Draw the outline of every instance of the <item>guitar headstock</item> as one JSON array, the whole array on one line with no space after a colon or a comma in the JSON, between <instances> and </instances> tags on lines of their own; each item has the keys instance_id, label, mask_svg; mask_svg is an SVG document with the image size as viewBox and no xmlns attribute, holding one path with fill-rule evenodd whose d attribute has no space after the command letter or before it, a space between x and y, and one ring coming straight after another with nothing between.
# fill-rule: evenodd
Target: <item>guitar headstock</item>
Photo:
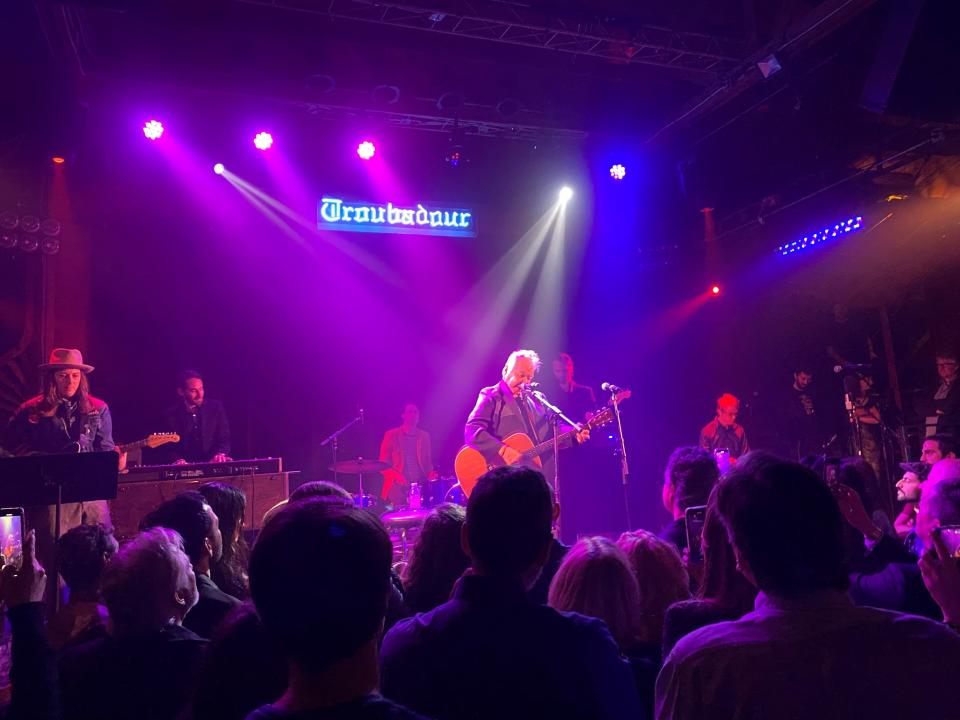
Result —
<instances>
[{"instance_id":1,"label":"guitar headstock","mask_svg":"<svg viewBox=\"0 0 960 720\"><path fill-rule=\"evenodd\" d=\"M589 430L608 424L614 420L614 415L611 407L605 407L591 416L585 425Z\"/></svg>"},{"instance_id":2,"label":"guitar headstock","mask_svg":"<svg viewBox=\"0 0 960 720\"><path fill-rule=\"evenodd\" d=\"M632 392L628 389L624 389L616 393L608 402L608 406L621 403L623 401L628 399L632 396Z\"/></svg>"},{"instance_id":3,"label":"guitar headstock","mask_svg":"<svg viewBox=\"0 0 960 720\"><path fill-rule=\"evenodd\" d=\"M154 433L145 438L145 444L147 447L154 448L161 446L168 443L176 443L180 441L180 436L176 433Z\"/></svg>"}]
</instances>

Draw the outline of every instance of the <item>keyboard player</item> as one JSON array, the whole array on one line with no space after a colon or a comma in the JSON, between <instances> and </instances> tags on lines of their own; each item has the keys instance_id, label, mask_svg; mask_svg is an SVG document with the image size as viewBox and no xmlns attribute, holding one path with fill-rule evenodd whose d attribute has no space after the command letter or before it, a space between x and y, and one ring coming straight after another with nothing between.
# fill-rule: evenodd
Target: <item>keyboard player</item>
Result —
<instances>
[{"instance_id":1,"label":"keyboard player","mask_svg":"<svg viewBox=\"0 0 960 720\"><path fill-rule=\"evenodd\" d=\"M167 457L176 464L230 461L230 430L224 406L220 401L206 397L202 377L197 371L187 370L180 374L177 388L178 402L168 410L166 421L167 429L180 435L181 439L179 443L168 445L170 449Z\"/></svg>"}]
</instances>

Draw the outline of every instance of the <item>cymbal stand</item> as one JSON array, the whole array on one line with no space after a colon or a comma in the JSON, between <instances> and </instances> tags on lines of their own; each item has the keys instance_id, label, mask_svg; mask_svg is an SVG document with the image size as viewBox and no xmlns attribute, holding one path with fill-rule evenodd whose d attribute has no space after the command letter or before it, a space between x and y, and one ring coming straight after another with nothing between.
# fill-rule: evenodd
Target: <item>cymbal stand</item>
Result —
<instances>
[{"instance_id":1,"label":"cymbal stand","mask_svg":"<svg viewBox=\"0 0 960 720\"><path fill-rule=\"evenodd\" d=\"M332 444L333 482L338 484L338 474L336 469L338 449L338 437L347 430L355 425L363 422L364 412L362 408L358 411L358 415L339 428L321 442L320 446L324 447L329 444ZM361 495L362 497L362 474L360 481Z\"/></svg>"}]
</instances>

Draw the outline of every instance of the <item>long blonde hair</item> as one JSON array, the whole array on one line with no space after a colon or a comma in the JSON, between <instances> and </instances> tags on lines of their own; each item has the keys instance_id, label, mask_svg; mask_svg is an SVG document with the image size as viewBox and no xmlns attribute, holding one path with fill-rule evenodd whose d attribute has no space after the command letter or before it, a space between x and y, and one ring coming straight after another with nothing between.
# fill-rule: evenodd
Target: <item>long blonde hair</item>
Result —
<instances>
[{"instance_id":1,"label":"long blonde hair","mask_svg":"<svg viewBox=\"0 0 960 720\"><path fill-rule=\"evenodd\" d=\"M548 604L555 609L576 612L603 620L622 650L627 651L639 641L641 628L639 589L626 555L611 541L603 537L587 537L578 541L565 556L549 587Z\"/></svg>"},{"instance_id":2,"label":"long blonde hair","mask_svg":"<svg viewBox=\"0 0 960 720\"><path fill-rule=\"evenodd\" d=\"M636 578L639 591L639 609L641 620L640 639L648 642L662 642L663 621L666 610L673 603L690 597L688 573L679 554L673 546L644 529L623 533L617 541L618 547L624 552Z\"/></svg>"}]
</instances>

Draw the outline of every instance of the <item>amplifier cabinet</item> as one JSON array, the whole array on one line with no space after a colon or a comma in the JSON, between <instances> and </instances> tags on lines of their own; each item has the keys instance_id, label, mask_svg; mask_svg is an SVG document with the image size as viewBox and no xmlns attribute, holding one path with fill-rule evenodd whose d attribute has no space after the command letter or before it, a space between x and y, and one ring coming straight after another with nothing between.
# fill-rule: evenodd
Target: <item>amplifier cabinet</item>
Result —
<instances>
[{"instance_id":1,"label":"amplifier cabinet","mask_svg":"<svg viewBox=\"0 0 960 720\"><path fill-rule=\"evenodd\" d=\"M137 533L139 524L143 517L165 501L188 490L195 490L203 484L213 481L226 483L238 488L246 495L245 530L259 530L264 513L280 501L288 499L290 472L261 474L228 476L212 478L125 482L121 478L115 500L110 501L111 513L116 535L120 539L129 538Z\"/></svg>"}]
</instances>

